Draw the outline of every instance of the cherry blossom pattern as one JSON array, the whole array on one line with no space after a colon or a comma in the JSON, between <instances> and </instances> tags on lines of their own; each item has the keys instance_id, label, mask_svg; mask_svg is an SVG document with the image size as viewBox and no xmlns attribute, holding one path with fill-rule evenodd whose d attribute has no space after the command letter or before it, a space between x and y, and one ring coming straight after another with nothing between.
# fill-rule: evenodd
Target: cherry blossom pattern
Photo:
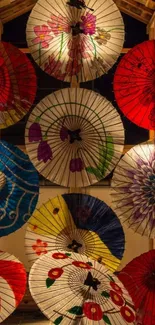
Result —
<instances>
[{"instance_id":1,"label":"cherry blossom pattern","mask_svg":"<svg viewBox=\"0 0 155 325\"><path fill-rule=\"evenodd\" d=\"M112 301L115 305L120 306L120 307L124 305L124 299L116 292L112 290L110 290L110 296Z\"/></svg>"},{"instance_id":2,"label":"cherry blossom pattern","mask_svg":"<svg viewBox=\"0 0 155 325\"><path fill-rule=\"evenodd\" d=\"M57 35L64 33L62 32L69 33L70 33L71 29L70 25L67 18L60 15L59 16L53 15L52 14L50 22L49 20L48 23L49 27L50 25L51 30L54 34L55 36L59 36Z\"/></svg>"},{"instance_id":3,"label":"cherry blossom pattern","mask_svg":"<svg viewBox=\"0 0 155 325\"><path fill-rule=\"evenodd\" d=\"M47 249L46 249L48 245L47 243L42 241L43 240L37 239L35 244L31 246L33 247L32 248L39 257L41 254L45 254L47 253Z\"/></svg>"},{"instance_id":4,"label":"cherry blossom pattern","mask_svg":"<svg viewBox=\"0 0 155 325\"><path fill-rule=\"evenodd\" d=\"M91 266L87 263L85 263L81 261L73 261L72 264L77 267L85 269L91 269Z\"/></svg>"},{"instance_id":5,"label":"cherry blossom pattern","mask_svg":"<svg viewBox=\"0 0 155 325\"><path fill-rule=\"evenodd\" d=\"M88 319L96 321L100 321L102 319L103 313L99 304L92 302L85 302L83 306L83 312L84 314Z\"/></svg>"},{"instance_id":6,"label":"cherry blossom pattern","mask_svg":"<svg viewBox=\"0 0 155 325\"><path fill-rule=\"evenodd\" d=\"M53 40L53 36L49 34L51 33L51 31L48 26L44 25L40 26L35 26L34 29L34 34L35 32L36 36L38 36L31 41L35 44L40 44L42 48L47 48L49 47L49 43Z\"/></svg>"},{"instance_id":7,"label":"cherry blossom pattern","mask_svg":"<svg viewBox=\"0 0 155 325\"><path fill-rule=\"evenodd\" d=\"M64 272L62 268L52 268L48 273L48 277L53 280L55 280L59 278L63 273Z\"/></svg>"},{"instance_id":8,"label":"cherry blossom pattern","mask_svg":"<svg viewBox=\"0 0 155 325\"><path fill-rule=\"evenodd\" d=\"M121 307L120 311L122 316L128 323L132 323L135 319L135 315L134 314L130 308L126 306L122 306L124 307Z\"/></svg>"},{"instance_id":9,"label":"cherry blossom pattern","mask_svg":"<svg viewBox=\"0 0 155 325\"><path fill-rule=\"evenodd\" d=\"M85 35L87 35L87 34L91 35L95 34L96 26L96 16L87 12L85 16L81 16L81 19L82 21L80 25L82 30Z\"/></svg>"},{"instance_id":10,"label":"cherry blossom pattern","mask_svg":"<svg viewBox=\"0 0 155 325\"><path fill-rule=\"evenodd\" d=\"M48 57L48 62L45 63L44 67L44 71L50 75L51 75L56 78L58 78L63 81L66 75L66 72L62 73L61 69L62 67L62 62L58 59L56 60L54 56L55 55L52 55Z\"/></svg>"},{"instance_id":11,"label":"cherry blossom pattern","mask_svg":"<svg viewBox=\"0 0 155 325\"><path fill-rule=\"evenodd\" d=\"M67 257L71 254L66 255L68 254L60 253L55 253L51 255L53 256L52 257L55 259L64 259L69 258Z\"/></svg>"}]
</instances>

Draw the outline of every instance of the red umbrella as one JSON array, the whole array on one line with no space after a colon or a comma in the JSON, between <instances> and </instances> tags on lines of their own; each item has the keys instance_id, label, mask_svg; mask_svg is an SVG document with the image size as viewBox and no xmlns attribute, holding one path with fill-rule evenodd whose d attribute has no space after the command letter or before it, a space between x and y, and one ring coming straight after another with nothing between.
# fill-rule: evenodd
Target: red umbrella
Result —
<instances>
[{"instance_id":1,"label":"red umbrella","mask_svg":"<svg viewBox=\"0 0 155 325\"><path fill-rule=\"evenodd\" d=\"M155 325L155 250L152 250L134 259L126 266L123 269L118 276L128 291L134 303L137 310L137 324L141 323L141 321L143 325Z\"/></svg>"},{"instance_id":2,"label":"red umbrella","mask_svg":"<svg viewBox=\"0 0 155 325\"><path fill-rule=\"evenodd\" d=\"M11 44L3 42L0 42L0 130L14 124L23 118L24 116L29 110L35 98L37 87L35 71L31 63L25 54Z\"/></svg>"},{"instance_id":3,"label":"red umbrella","mask_svg":"<svg viewBox=\"0 0 155 325\"><path fill-rule=\"evenodd\" d=\"M126 117L139 126L148 129L155 129L155 43L154 39L149 41L146 41L134 47L123 57L118 66L115 74L114 81L114 91L116 100L119 107L122 111Z\"/></svg>"}]
</instances>

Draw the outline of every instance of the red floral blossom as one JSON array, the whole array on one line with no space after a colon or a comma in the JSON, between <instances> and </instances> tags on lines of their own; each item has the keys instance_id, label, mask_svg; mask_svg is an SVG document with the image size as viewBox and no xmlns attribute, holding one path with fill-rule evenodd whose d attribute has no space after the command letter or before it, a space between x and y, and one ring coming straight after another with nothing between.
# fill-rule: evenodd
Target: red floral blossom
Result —
<instances>
[{"instance_id":1,"label":"red floral blossom","mask_svg":"<svg viewBox=\"0 0 155 325\"><path fill-rule=\"evenodd\" d=\"M44 25L40 26L35 26L34 28L34 32L38 36L31 41L35 44L41 44L42 48L48 48L49 46L49 42L54 38L50 35L49 35L51 31L48 27L49 26Z\"/></svg>"},{"instance_id":2,"label":"red floral blossom","mask_svg":"<svg viewBox=\"0 0 155 325\"><path fill-rule=\"evenodd\" d=\"M88 35L87 34L91 35L95 34L96 26L96 16L94 16L94 15L87 12L88 13L84 16L81 16L82 24L81 22L81 27L84 33L84 34Z\"/></svg>"},{"instance_id":3,"label":"red floral blossom","mask_svg":"<svg viewBox=\"0 0 155 325\"><path fill-rule=\"evenodd\" d=\"M75 60L68 60L67 64L66 65L66 70L65 68L66 73L70 76L76 75L80 72L81 68L81 64L79 64L77 59L73 59Z\"/></svg>"},{"instance_id":4,"label":"red floral blossom","mask_svg":"<svg viewBox=\"0 0 155 325\"><path fill-rule=\"evenodd\" d=\"M88 319L96 321L100 321L102 319L103 313L99 304L92 302L85 302L83 306L83 312Z\"/></svg>"},{"instance_id":5,"label":"red floral blossom","mask_svg":"<svg viewBox=\"0 0 155 325\"><path fill-rule=\"evenodd\" d=\"M113 290L122 295L122 290L115 282L111 281L110 284Z\"/></svg>"},{"instance_id":6,"label":"red floral blossom","mask_svg":"<svg viewBox=\"0 0 155 325\"><path fill-rule=\"evenodd\" d=\"M48 62L45 63L44 67L44 71L50 75L52 75L54 77L59 79L60 80L64 80L64 79L66 75L66 73L62 73L61 70L62 64L60 60L56 60L54 56L55 55L52 55L48 57Z\"/></svg>"},{"instance_id":7,"label":"red floral blossom","mask_svg":"<svg viewBox=\"0 0 155 325\"><path fill-rule=\"evenodd\" d=\"M114 304L115 303L117 305L121 307L124 303L124 300L123 299L119 294L112 290L110 290L110 296Z\"/></svg>"},{"instance_id":8,"label":"red floral blossom","mask_svg":"<svg viewBox=\"0 0 155 325\"><path fill-rule=\"evenodd\" d=\"M51 269L48 273L48 277L53 280L58 279L63 273L63 269L61 268L55 268Z\"/></svg>"},{"instance_id":9,"label":"red floral blossom","mask_svg":"<svg viewBox=\"0 0 155 325\"><path fill-rule=\"evenodd\" d=\"M81 58L86 59L91 57L91 55L93 48L92 44L90 42L86 36L82 35L79 36L81 37L76 37L69 40L68 45L69 52L68 53L69 57L73 59L75 58L81 60Z\"/></svg>"},{"instance_id":10,"label":"red floral blossom","mask_svg":"<svg viewBox=\"0 0 155 325\"><path fill-rule=\"evenodd\" d=\"M120 310L122 317L129 323L133 323L134 319L135 321L135 316L131 309L126 306L123 306Z\"/></svg>"},{"instance_id":11,"label":"red floral blossom","mask_svg":"<svg viewBox=\"0 0 155 325\"><path fill-rule=\"evenodd\" d=\"M65 259L69 257L65 254L61 253L55 253L51 255L53 256L52 257L56 259Z\"/></svg>"},{"instance_id":12,"label":"red floral blossom","mask_svg":"<svg viewBox=\"0 0 155 325\"><path fill-rule=\"evenodd\" d=\"M37 239L35 244L31 246L33 247L32 248L39 257L41 254L46 254L47 252L46 248L48 245L47 243L42 241L43 240Z\"/></svg>"},{"instance_id":13,"label":"red floral blossom","mask_svg":"<svg viewBox=\"0 0 155 325\"><path fill-rule=\"evenodd\" d=\"M59 16L53 15L51 17L51 21L48 21L48 25L50 26L51 30L55 35L56 36L62 33L63 32L69 33L71 30L71 28L68 22L67 18L60 15Z\"/></svg>"},{"instance_id":14,"label":"red floral blossom","mask_svg":"<svg viewBox=\"0 0 155 325\"><path fill-rule=\"evenodd\" d=\"M73 261L72 263L74 266L86 269L91 269L91 266L89 264L79 261Z\"/></svg>"}]
</instances>

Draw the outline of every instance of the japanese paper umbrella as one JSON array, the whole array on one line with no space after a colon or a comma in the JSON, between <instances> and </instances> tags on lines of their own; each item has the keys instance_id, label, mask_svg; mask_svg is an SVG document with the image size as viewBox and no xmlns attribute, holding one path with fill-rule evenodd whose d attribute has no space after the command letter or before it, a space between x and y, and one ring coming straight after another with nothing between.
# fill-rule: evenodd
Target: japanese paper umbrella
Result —
<instances>
[{"instance_id":1,"label":"japanese paper umbrella","mask_svg":"<svg viewBox=\"0 0 155 325\"><path fill-rule=\"evenodd\" d=\"M155 40L149 40L137 45L130 50L122 59L119 64L116 70L114 80L114 87L115 97L118 105L126 117L139 126L148 129L155 129Z\"/></svg>"},{"instance_id":2,"label":"japanese paper umbrella","mask_svg":"<svg viewBox=\"0 0 155 325\"><path fill-rule=\"evenodd\" d=\"M14 124L20 120L26 115L34 101L37 87L35 71L31 63L25 54L20 51L19 49L8 43L0 42L0 129L6 128Z\"/></svg>"},{"instance_id":3,"label":"japanese paper umbrella","mask_svg":"<svg viewBox=\"0 0 155 325\"><path fill-rule=\"evenodd\" d=\"M123 256L125 243L123 230L119 220L113 211L103 201L91 196L83 194L65 194L49 200L38 209L35 210L28 223L25 240L26 253L31 266L42 254L44 254L55 249L72 251L90 256L104 264L113 271L115 271L119 265Z\"/></svg>"},{"instance_id":4,"label":"japanese paper umbrella","mask_svg":"<svg viewBox=\"0 0 155 325\"><path fill-rule=\"evenodd\" d=\"M155 250L150 250L150 251L139 256L134 259L122 269L118 276L121 281L124 285L130 294L137 310L137 316L141 316L141 320L143 325L153 325L155 322Z\"/></svg>"},{"instance_id":5,"label":"japanese paper umbrella","mask_svg":"<svg viewBox=\"0 0 155 325\"><path fill-rule=\"evenodd\" d=\"M122 222L125 222L130 228L139 233L146 236L154 238L155 234L155 145L154 141L150 141L138 145L129 150L121 159L116 168L113 175L112 184L112 188L113 204L114 210L118 215Z\"/></svg>"},{"instance_id":6,"label":"japanese paper umbrella","mask_svg":"<svg viewBox=\"0 0 155 325\"><path fill-rule=\"evenodd\" d=\"M112 0L98 1L88 0L84 1L74 0L65 1L61 0L54 2L51 0L38 0L30 15L27 25L27 41L31 54L38 65L48 74L61 80L69 82L76 80L79 82L83 82L94 79L106 73L113 66L120 54L123 46L124 38L124 26L122 17L118 8Z\"/></svg>"},{"instance_id":7,"label":"japanese paper umbrella","mask_svg":"<svg viewBox=\"0 0 155 325\"><path fill-rule=\"evenodd\" d=\"M122 153L124 140L124 130L122 122L118 113L111 103L100 95L87 89L67 88L55 92L44 98L33 110L29 117L26 127L25 138L26 148L29 156L35 167L43 176L51 181L67 187L81 187L90 185L102 179L110 173L117 163Z\"/></svg>"},{"instance_id":8,"label":"japanese paper umbrella","mask_svg":"<svg viewBox=\"0 0 155 325\"><path fill-rule=\"evenodd\" d=\"M43 313L55 324L104 324L118 325L134 324L135 314L132 305L132 301L130 297L120 281L107 269L96 261L91 260L87 257L80 254L74 253L69 254L64 251L54 251L43 256L34 263L31 269L29 277L29 285L32 296Z\"/></svg>"},{"instance_id":9,"label":"japanese paper umbrella","mask_svg":"<svg viewBox=\"0 0 155 325\"><path fill-rule=\"evenodd\" d=\"M11 144L4 141L0 141L0 237L5 236L15 231L24 225L33 212L35 208L38 198L39 186L39 182L38 175L27 155L19 149Z\"/></svg>"},{"instance_id":10,"label":"japanese paper umbrella","mask_svg":"<svg viewBox=\"0 0 155 325\"><path fill-rule=\"evenodd\" d=\"M5 252L0 251L0 323L4 321L5 319L11 315L18 306L24 296L26 288L26 283L27 281L26 276L26 272L23 265L17 258L10 254Z\"/></svg>"}]
</instances>

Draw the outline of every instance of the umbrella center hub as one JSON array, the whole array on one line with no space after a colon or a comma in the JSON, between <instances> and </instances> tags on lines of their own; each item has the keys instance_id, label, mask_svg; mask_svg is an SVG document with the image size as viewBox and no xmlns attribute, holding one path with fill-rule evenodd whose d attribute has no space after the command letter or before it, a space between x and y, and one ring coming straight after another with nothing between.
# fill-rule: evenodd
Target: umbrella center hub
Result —
<instances>
[{"instance_id":1,"label":"umbrella center hub","mask_svg":"<svg viewBox=\"0 0 155 325\"><path fill-rule=\"evenodd\" d=\"M78 36L76 35L83 34L84 33L82 28L81 27L80 22L77 23L72 25L71 24L72 34L74 36Z\"/></svg>"},{"instance_id":2,"label":"umbrella center hub","mask_svg":"<svg viewBox=\"0 0 155 325\"><path fill-rule=\"evenodd\" d=\"M78 243L76 240L72 240L72 243L67 246L67 248L71 249L73 252L78 253L78 249L82 247L82 244Z\"/></svg>"},{"instance_id":3,"label":"umbrella center hub","mask_svg":"<svg viewBox=\"0 0 155 325\"><path fill-rule=\"evenodd\" d=\"M6 177L4 173L2 172L0 172L0 190L2 190L5 185L6 181Z\"/></svg>"},{"instance_id":4,"label":"umbrella center hub","mask_svg":"<svg viewBox=\"0 0 155 325\"><path fill-rule=\"evenodd\" d=\"M81 141L82 139L80 135L81 129L76 129L78 130L72 130L74 131L68 130L68 134L70 138L70 142L71 144L75 142L73 141Z\"/></svg>"},{"instance_id":5,"label":"umbrella center hub","mask_svg":"<svg viewBox=\"0 0 155 325\"><path fill-rule=\"evenodd\" d=\"M84 281L84 285L89 286L90 288L92 287L96 292L98 289L98 285L102 284L101 283L98 279L93 277L91 273L92 272L88 272L86 280Z\"/></svg>"},{"instance_id":6,"label":"umbrella center hub","mask_svg":"<svg viewBox=\"0 0 155 325\"><path fill-rule=\"evenodd\" d=\"M146 286L150 289L148 290L153 290L154 292L155 288L155 271L154 269L151 273L147 274L145 281Z\"/></svg>"}]
</instances>

